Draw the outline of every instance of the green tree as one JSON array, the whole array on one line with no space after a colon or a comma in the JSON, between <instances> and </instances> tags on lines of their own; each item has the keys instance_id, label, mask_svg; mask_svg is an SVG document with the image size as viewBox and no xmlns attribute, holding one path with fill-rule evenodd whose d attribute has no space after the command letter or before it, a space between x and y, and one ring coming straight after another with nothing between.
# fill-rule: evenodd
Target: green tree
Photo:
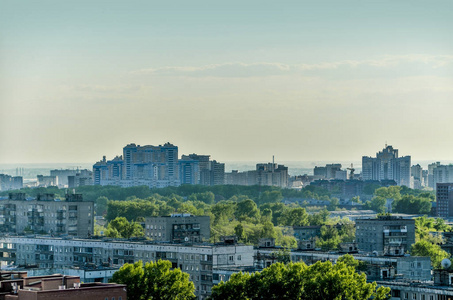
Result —
<instances>
[{"instance_id":1,"label":"green tree","mask_svg":"<svg viewBox=\"0 0 453 300\"><path fill-rule=\"evenodd\" d=\"M107 211L108 199L107 197L103 196L99 197L98 197L95 202L95 208L96 214L97 216L101 216L105 215Z\"/></svg>"},{"instance_id":2,"label":"green tree","mask_svg":"<svg viewBox=\"0 0 453 300\"><path fill-rule=\"evenodd\" d=\"M244 227L240 224L238 224L234 229L236 237L237 235L238 240L242 240L243 239L244 231Z\"/></svg>"},{"instance_id":3,"label":"green tree","mask_svg":"<svg viewBox=\"0 0 453 300\"><path fill-rule=\"evenodd\" d=\"M298 207L296 208L290 208L285 210L282 214L279 220L279 223L285 226L302 226L307 225L309 224L308 215L305 209L305 208Z\"/></svg>"},{"instance_id":4,"label":"green tree","mask_svg":"<svg viewBox=\"0 0 453 300\"><path fill-rule=\"evenodd\" d=\"M330 212L325 208L318 213L315 213L311 214L308 216L309 224L312 225L325 225L327 221L330 214Z\"/></svg>"},{"instance_id":5,"label":"green tree","mask_svg":"<svg viewBox=\"0 0 453 300\"><path fill-rule=\"evenodd\" d=\"M195 289L194 284L189 279L189 275L176 268L171 271L171 262L162 260L155 262L148 262L143 266L142 260L133 264L124 264L118 271L114 273L110 281L113 282L127 285L127 296L128 300L176 300L188 300L195 299L194 291Z\"/></svg>"},{"instance_id":6,"label":"green tree","mask_svg":"<svg viewBox=\"0 0 453 300\"><path fill-rule=\"evenodd\" d=\"M259 196L258 202L260 205L268 203L277 203L281 201L283 199L282 192L278 190L273 190L275 191L266 191Z\"/></svg>"},{"instance_id":7,"label":"green tree","mask_svg":"<svg viewBox=\"0 0 453 300\"><path fill-rule=\"evenodd\" d=\"M375 211L379 213L383 213L385 210L386 198L379 196L374 196L371 201L366 201L365 206L367 208Z\"/></svg>"},{"instance_id":8,"label":"green tree","mask_svg":"<svg viewBox=\"0 0 453 300\"><path fill-rule=\"evenodd\" d=\"M276 263L267 268L262 271L251 274L241 273L237 273L232 275L229 281L220 283L212 288L212 294L211 299L216 300L274 299L291 300L332 299L338 300L343 299L360 300L372 298L378 300L388 299L390 289L382 287L377 288L377 283L366 283L366 274L358 274L353 266L351 266L341 261L334 265L329 261L325 262L318 262L310 266L308 266L303 263Z\"/></svg>"},{"instance_id":9,"label":"green tree","mask_svg":"<svg viewBox=\"0 0 453 300\"><path fill-rule=\"evenodd\" d=\"M429 256L431 259L431 263L434 268L440 268L440 264L443 259L451 257L450 256L450 254L443 250L442 250L440 246L438 245L433 244L426 240L421 240L412 245L411 250L411 255L414 256Z\"/></svg>"},{"instance_id":10,"label":"green tree","mask_svg":"<svg viewBox=\"0 0 453 300\"><path fill-rule=\"evenodd\" d=\"M373 195L376 189L380 188L380 185L375 183L367 183L369 184L365 184L363 189L363 193L367 195Z\"/></svg>"},{"instance_id":11,"label":"green tree","mask_svg":"<svg viewBox=\"0 0 453 300\"><path fill-rule=\"evenodd\" d=\"M249 199L245 199L237 203L237 205L235 215L236 219L240 221L245 220L249 220L255 223L259 221L260 217L260 212L256 204L253 200Z\"/></svg>"},{"instance_id":12,"label":"green tree","mask_svg":"<svg viewBox=\"0 0 453 300\"><path fill-rule=\"evenodd\" d=\"M282 203L268 203L261 206L260 205L260 209L263 211L266 209L270 209L272 212L272 223L277 226L280 218L288 208Z\"/></svg>"},{"instance_id":13,"label":"green tree","mask_svg":"<svg viewBox=\"0 0 453 300\"><path fill-rule=\"evenodd\" d=\"M349 253L338 258L337 263L340 262L342 262L349 266L354 267L354 269L358 272L367 270L367 266L366 262L354 259L355 258L351 255Z\"/></svg>"},{"instance_id":14,"label":"green tree","mask_svg":"<svg viewBox=\"0 0 453 300\"><path fill-rule=\"evenodd\" d=\"M144 236L143 229L141 225L135 222L130 222L124 217L118 217L108 223L107 230L105 235L111 237L123 237L121 238L139 237Z\"/></svg>"},{"instance_id":15,"label":"green tree","mask_svg":"<svg viewBox=\"0 0 453 300\"><path fill-rule=\"evenodd\" d=\"M328 211L335 211L339 204L339 199L337 198L331 198L330 201L330 203L327 208Z\"/></svg>"},{"instance_id":16,"label":"green tree","mask_svg":"<svg viewBox=\"0 0 453 300\"><path fill-rule=\"evenodd\" d=\"M321 232L320 236L316 238L316 246L321 248L324 251L326 251L338 249L339 244L341 240L338 230L335 226L327 226L325 225L321 227Z\"/></svg>"},{"instance_id":17,"label":"green tree","mask_svg":"<svg viewBox=\"0 0 453 300\"><path fill-rule=\"evenodd\" d=\"M395 200L392 205L395 212L401 213L416 214L425 214L431 212L431 202L429 198L416 197L412 195L405 195L398 200Z\"/></svg>"}]
</instances>

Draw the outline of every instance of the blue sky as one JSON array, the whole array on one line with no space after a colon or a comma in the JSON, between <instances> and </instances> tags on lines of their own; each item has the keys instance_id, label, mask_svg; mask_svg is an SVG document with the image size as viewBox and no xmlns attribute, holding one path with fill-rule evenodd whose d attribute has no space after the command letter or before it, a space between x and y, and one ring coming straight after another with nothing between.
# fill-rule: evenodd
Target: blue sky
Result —
<instances>
[{"instance_id":1,"label":"blue sky","mask_svg":"<svg viewBox=\"0 0 453 300\"><path fill-rule=\"evenodd\" d=\"M88 162L118 154L126 143L159 144L169 141L178 145L181 153L211 154L216 160L268 160L274 154L281 160L360 160L361 155L372 155L387 142L399 149L402 155L412 155L414 160L450 159L453 142L447 138L451 129L450 113L453 109L453 1L226 1L222 2L208 1L0 1L0 137L2 141L0 163L29 162Z\"/></svg>"}]
</instances>

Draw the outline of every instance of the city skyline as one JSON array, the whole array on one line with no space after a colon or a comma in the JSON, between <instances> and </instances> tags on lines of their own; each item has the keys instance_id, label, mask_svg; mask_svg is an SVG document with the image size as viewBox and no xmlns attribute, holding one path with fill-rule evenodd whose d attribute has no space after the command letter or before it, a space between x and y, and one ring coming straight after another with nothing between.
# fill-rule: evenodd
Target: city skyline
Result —
<instances>
[{"instance_id":1,"label":"city skyline","mask_svg":"<svg viewBox=\"0 0 453 300\"><path fill-rule=\"evenodd\" d=\"M399 149L402 155L411 155L413 161L451 161L453 141L445 137L453 104L453 40L451 36L453 2L449 1L424 2L420 1L382 1L378 3L358 1L242 2L234 1L214 4L206 1L159 3L152 1L133 1L126 3L118 1L59 1L21 2L0 0L0 141L0 164L29 163L97 162L103 155L113 158L119 149L129 143L158 145L170 142L178 146L181 154L208 154L220 161L270 161L273 154L280 161L360 161L362 156L372 156L387 143Z\"/></svg>"}]
</instances>

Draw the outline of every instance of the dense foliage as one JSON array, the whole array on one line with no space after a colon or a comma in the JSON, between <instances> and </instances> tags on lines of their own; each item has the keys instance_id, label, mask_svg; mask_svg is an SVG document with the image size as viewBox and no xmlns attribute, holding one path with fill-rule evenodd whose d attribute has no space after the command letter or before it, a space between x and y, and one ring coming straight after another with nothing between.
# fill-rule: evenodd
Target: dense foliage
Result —
<instances>
[{"instance_id":1,"label":"dense foliage","mask_svg":"<svg viewBox=\"0 0 453 300\"><path fill-rule=\"evenodd\" d=\"M388 187L384 187L378 188L374 191L373 198L365 203L365 207L373 210L379 213L387 212L386 203L387 205L387 199L392 200L392 211L397 213L418 214L428 214L431 210L431 203L435 198L433 193L425 191L410 189L404 186L392 186Z\"/></svg>"},{"instance_id":2,"label":"dense foliage","mask_svg":"<svg viewBox=\"0 0 453 300\"><path fill-rule=\"evenodd\" d=\"M440 268L442 260L450 257L450 254L443 250L442 250L440 246L432 243L426 240L421 240L412 245L411 250L411 255L414 256L427 256L431 258L431 263L434 268Z\"/></svg>"},{"instance_id":3,"label":"dense foliage","mask_svg":"<svg viewBox=\"0 0 453 300\"><path fill-rule=\"evenodd\" d=\"M382 287L377 288L376 283L366 283L366 275L357 273L355 266L340 260L337 264L333 265L330 261L324 262L318 262L310 266L308 266L303 263L276 263L267 268L262 271L251 274L245 273L236 273L232 275L229 281L220 283L212 288L212 294L211 299L215 300L270 299L306 300L317 299L355 299L360 300L372 298L377 300L388 299L390 289Z\"/></svg>"},{"instance_id":4,"label":"dense foliage","mask_svg":"<svg viewBox=\"0 0 453 300\"><path fill-rule=\"evenodd\" d=\"M195 289L194 284L189 279L189 275L177 268L171 269L172 265L169 261L160 260L156 262L149 262L143 265L142 261L131 264L126 263L116 272L112 276L111 282L127 285L127 300L168 300L172 299L183 300L188 300L195 299L194 293Z\"/></svg>"}]
</instances>

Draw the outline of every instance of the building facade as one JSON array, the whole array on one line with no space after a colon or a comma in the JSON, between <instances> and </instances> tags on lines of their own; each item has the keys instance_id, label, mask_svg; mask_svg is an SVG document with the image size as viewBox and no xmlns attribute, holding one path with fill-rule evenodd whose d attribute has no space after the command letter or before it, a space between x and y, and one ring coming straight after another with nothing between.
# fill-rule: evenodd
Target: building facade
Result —
<instances>
[{"instance_id":1,"label":"building facade","mask_svg":"<svg viewBox=\"0 0 453 300\"><path fill-rule=\"evenodd\" d=\"M175 243L199 243L210 239L210 216L195 216L188 214L172 214L171 216L157 217L149 217L145 219L145 235L155 241L165 241Z\"/></svg>"},{"instance_id":2,"label":"building facade","mask_svg":"<svg viewBox=\"0 0 453 300\"><path fill-rule=\"evenodd\" d=\"M112 185L126 187L144 185L155 188L180 185L179 175L178 154L178 147L170 143L157 146L148 145L142 146L131 143L127 145L123 148L123 156L116 156L113 160L107 161L105 156L98 162L93 165L93 180L95 185Z\"/></svg>"},{"instance_id":3,"label":"building facade","mask_svg":"<svg viewBox=\"0 0 453 300\"><path fill-rule=\"evenodd\" d=\"M17 190L23 188L23 177L21 176L12 176L5 174L0 174L0 191Z\"/></svg>"},{"instance_id":4,"label":"building facade","mask_svg":"<svg viewBox=\"0 0 453 300\"><path fill-rule=\"evenodd\" d=\"M23 233L29 233L60 235L69 235L73 236L86 237L92 234L94 230L93 217L94 219L93 202L87 201L83 201L82 195L78 194L66 195L66 201L62 201L55 199L53 194L38 195L37 199L26 199L25 194L21 193L9 195L8 199L0 201L0 232L16 234Z\"/></svg>"},{"instance_id":5,"label":"building facade","mask_svg":"<svg viewBox=\"0 0 453 300\"><path fill-rule=\"evenodd\" d=\"M453 217L453 183L436 183L436 213L438 217L445 218L449 218Z\"/></svg>"},{"instance_id":6,"label":"building facade","mask_svg":"<svg viewBox=\"0 0 453 300\"><path fill-rule=\"evenodd\" d=\"M225 184L246 185L256 185L271 186L275 186L283 188L287 188L289 180L288 169L286 166L273 163L262 163L256 165L256 170L249 171L243 172L239 172L235 170L230 173L225 174Z\"/></svg>"},{"instance_id":7,"label":"building facade","mask_svg":"<svg viewBox=\"0 0 453 300\"><path fill-rule=\"evenodd\" d=\"M380 152L377 153L375 158L364 156L362 158L362 178L364 181L371 180L376 180L380 181L385 180L396 180L397 185L410 187L411 179L411 156L398 157L398 150L389 145Z\"/></svg>"},{"instance_id":8,"label":"building facade","mask_svg":"<svg viewBox=\"0 0 453 300\"><path fill-rule=\"evenodd\" d=\"M202 300L207 298L211 293L213 268L224 266L246 266L253 265L253 246L249 246L233 244L198 244L190 245L163 243L138 242L85 239L67 239L48 237L31 238L25 237L0 237L0 260L3 266L12 265L20 266L30 264L37 265L41 268L53 269L74 266L82 266L89 264L123 265L125 263L156 261L160 259L170 260L173 268L179 268L184 272L188 273L196 288L195 293L198 299Z\"/></svg>"},{"instance_id":9,"label":"building facade","mask_svg":"<svg viewBox=\"0 0 453 300\"><path fill-rule=\"evenodd\" d=\"M387 215L372 219L356 219L356 238L359 250L364 252L375 253L379 255L392 255L399 256L403 255L410 250L411 245L415 243L415 219L406 219L399 217Z\"/></svg>"}]
</instances>

